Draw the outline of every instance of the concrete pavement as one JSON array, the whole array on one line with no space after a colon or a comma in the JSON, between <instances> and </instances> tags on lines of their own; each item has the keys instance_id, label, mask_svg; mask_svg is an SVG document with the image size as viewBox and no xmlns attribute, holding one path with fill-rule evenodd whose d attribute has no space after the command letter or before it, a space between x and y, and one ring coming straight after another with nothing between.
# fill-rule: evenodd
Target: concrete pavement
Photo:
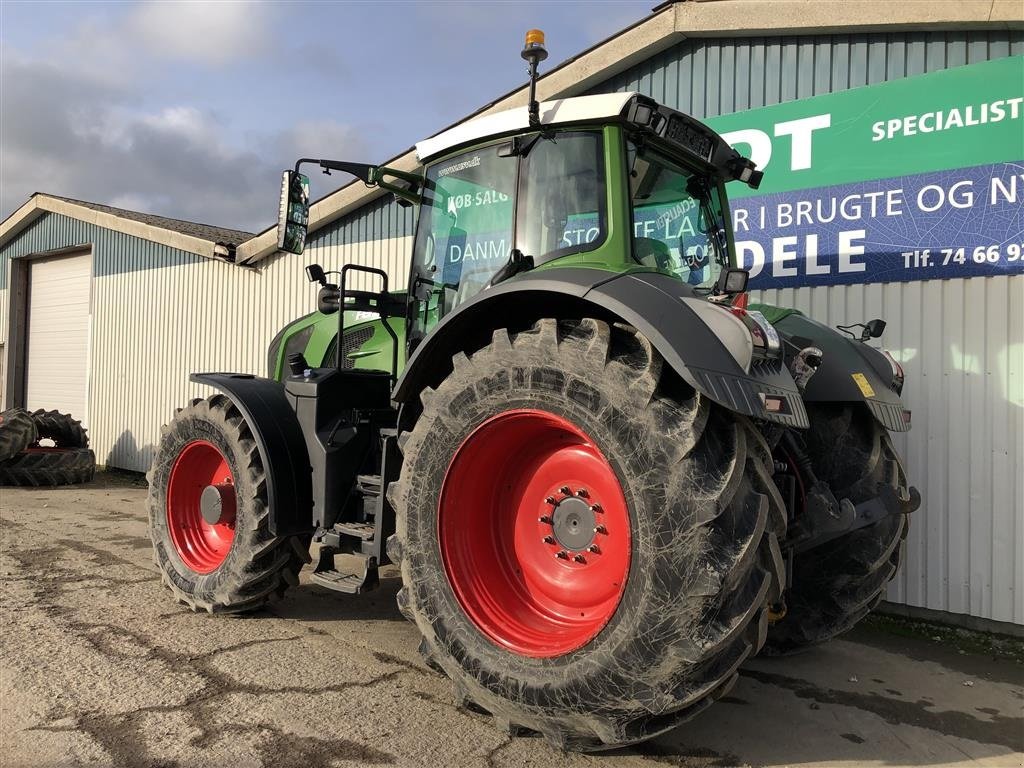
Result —
<instances>
[{"instance_id":1,"label":"concrete pavement","mask_svg":"<svg viewBox=\"0 0 1024 768\"><path fill-rule=\"evenodd\" d=\"M798 657L752 661L731 694L681 729L636 749L600 755L562 755L534 738L506 739L486 718L454 708L449 682L421 663L416 629L401 618L393 602L399 579L386 571L379 591L360 597L340 595L305 583L269 610L248 618L195 615L174 604L152 565L143 506L145 487L129 477L102 474L90 486L49 489L0 489L0 642L0 766L210 766L296 768L339 766L737 766L931 766L971 764L1006 767L1024 765L1024 669L1018 659L968 650L924 637L900 637L871 625Z\"/></svg>"}]
</instances>

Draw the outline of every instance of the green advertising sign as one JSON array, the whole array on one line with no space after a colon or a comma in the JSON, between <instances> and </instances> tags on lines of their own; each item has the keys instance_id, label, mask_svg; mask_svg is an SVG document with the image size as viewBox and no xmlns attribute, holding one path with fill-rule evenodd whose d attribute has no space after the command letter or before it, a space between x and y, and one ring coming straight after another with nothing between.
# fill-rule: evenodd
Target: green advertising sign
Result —
<instances>
[{"instance_id":1,"label":"green advertising sign","mask_svg":"<svg viewBox=\"0 0 1024 768\"><path fill-rule=\"evenodd\" d=\"M752 288L767 288L999 275L1024 272L1024 57L1015 56L720 117L707 122L766 173L759 191L730 184L737 251L741 264L751 270Z\"/></svg>"},{"instance_id":2,"label":"green advertising sign","mask_svg":"<svg viewBox=\"0 0 1024 768\"><path fill-rule=\"evenodd\" d=\"M1024 57L1016 56L709 119L708 123L742 153L749 155L766 174L759 194L959 168L1024 159ZM751 192L737 185L729 193L737 197Z\"/></svg>"}]
</instances>

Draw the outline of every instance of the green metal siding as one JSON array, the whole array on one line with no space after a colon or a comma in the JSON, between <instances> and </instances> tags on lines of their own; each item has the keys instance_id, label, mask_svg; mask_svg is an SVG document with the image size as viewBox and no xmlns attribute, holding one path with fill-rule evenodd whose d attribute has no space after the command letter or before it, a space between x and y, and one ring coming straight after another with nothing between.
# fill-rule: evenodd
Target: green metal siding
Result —
<instances>
[{"instance_id":1,"label":"green metal siding","mask_svg":"<svg viewBox=\"0 0 1024 768\"><path fill-rule=\"evenodd\" d=\"M415 216L414 208L404 208L395 203L391 195L388 194L362 207L355 212L313 233L308 242L310 248L337 246L412 235L414 231Z\"/></svg>"},{"instance_id":2,"label":"green metal siding","mask_svg":"<svg viewBox=\"0 0 1024 768\"><path fill-rule=\"evenodd\" d=\"M1024 32L1005 30L978 30L962 32L928 32L737 38L690 38L593 88L590 92L636 91L701 119L979 62L1024 53Z\"/></svg>"}]
</instances>

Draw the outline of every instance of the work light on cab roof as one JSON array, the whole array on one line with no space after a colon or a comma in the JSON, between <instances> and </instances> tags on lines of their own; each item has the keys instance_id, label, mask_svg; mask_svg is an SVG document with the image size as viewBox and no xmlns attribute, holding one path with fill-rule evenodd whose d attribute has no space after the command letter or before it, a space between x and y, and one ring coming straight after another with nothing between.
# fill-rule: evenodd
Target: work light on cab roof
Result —
<instances>
[{"instance_id":1,"label":"work light on cab roof","mask_svg":"<svg viewBox=\"0 0 1024 768\"><path fill-rule=\"evenodd\" d=\"M311 581L326 589L358 595L379 586L378 568L393 563L402 569L397 608L420 629L428 665L453 677L460 701L489 712L508 732L539 732L560 749L599 750L640 742L682 723L728 692L742 663L767 644L777 654L821 642L853 626L882 596L898 564L910 512L920 503L888 435L911 426L900 397L905 372L869 343L884 330L880 320L848 338L791 310L746 301L747 272L738 262L726 189L733 181L757 188L762 172L702 122L635 92L537 100L538 66L547 56L542 31L529 31L521 54L530 71L525 105L479 115L417 143L414 171L332 159L301 159L283 176L278 246L300 254L315 217L302 164L348 173L418 209L409 260L395 292L384 269L353 262L306 268L318 291L316 310L285 327L269 345L267 378L243 374L196 374L192 380L220 391L181 410L163 433L150 476L149 527L164 582L181 602L209 613L254 611L297 583L311 543L318 545ZM378 250L361 242L341 251L363 260Z\"/></svg>"}]
</instances>

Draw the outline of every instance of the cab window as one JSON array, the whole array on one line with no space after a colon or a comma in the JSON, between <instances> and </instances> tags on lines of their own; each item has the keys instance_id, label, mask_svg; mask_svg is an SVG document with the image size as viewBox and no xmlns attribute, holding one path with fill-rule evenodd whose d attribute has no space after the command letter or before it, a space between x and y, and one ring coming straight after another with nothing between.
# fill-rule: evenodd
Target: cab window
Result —
<instances>
[{"instance_id":1,"label":"cab window","mask_svg":"<svg viewBox=\"0 0 1024 768\"><path fill-rule=\"evenodd\" d=\"M728 261L728 246L724 208L719 188L704 175L688 168L655 151L639 148L631 142L627 144L632 213L634 259L642 264L671 273L690 285L707 287L713 285L723 267Z\"/></svg>"},{"instance_id":2,"label":"cab window","mask_svg":"<svg viewBox=\"0 0 1024 768\"><path fill-rule=\"evenodd\" d=\"M561 132L548 139L535 135L523 139L527 149L520 174L516 243L520 253L532 257L535 266L552 259L597 248L605 241L606 233L604 166L601 134L594 132Z\"/></svg>"},{"instance_id":3,"label":"cab window","mask_svg":"<svg viewBox=\"0 0 1024 768\"><path fill-rule=\"evenodd\" d=\"M518 158L498 156L498 144L454 156L431 167L426 172L422 204L414 249L412 292L418 303L415 324L424 328L482 289L494 274L508 259L513 243L513 203Z\"/></svg>"}]
</instances>

